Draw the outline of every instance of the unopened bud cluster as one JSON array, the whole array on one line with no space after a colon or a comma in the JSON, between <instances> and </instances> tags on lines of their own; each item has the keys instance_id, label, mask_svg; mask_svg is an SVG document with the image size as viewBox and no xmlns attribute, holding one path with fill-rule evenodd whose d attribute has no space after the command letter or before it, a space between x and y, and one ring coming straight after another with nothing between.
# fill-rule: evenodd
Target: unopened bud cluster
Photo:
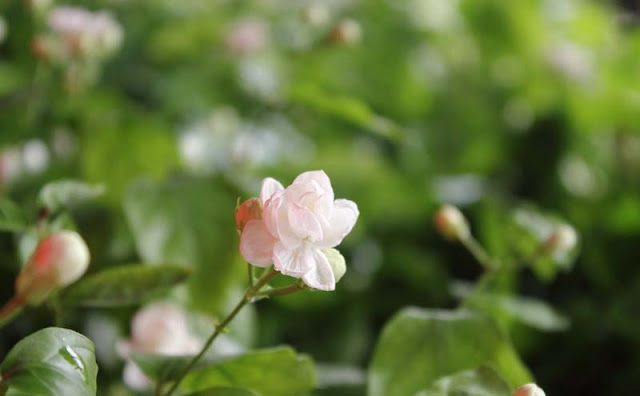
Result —
<instances>
[{"instance_id":1,"label":"unopened bud cluster","mask_svg":"<svg viewBox=\"0 0 640 396\"><path fill-rule=\"evenodd\" d=\"M40 242L20 273L16 281L16 297L20 300L32 305L37 305L41 303L55 290L69 285L77 280L86 272L90 259L88 247L80 235L72 231L59 231L47 237Z\"/></svg>"},{"instance_id":2,"label":"unopened bud cluster","mask_svg":"<svg viewBox=\"0 0 640 396\"><path fill-rule=\"evenodd\" d=\"M436 213L434 217L434 222L438 230L442 235L451 240L463 240L469 237L470 233L469 225L466 219L459 209L451 205L443 205Z\"/></svg>"},{"instance_id":3,"label":"unopened bud cluster","mask_svg":"<svg viewBox=\"0 0 640 396\"><path fill-rule=\"evenodd\" d=\"M526 384L517 389L513 395L514 396L546 396L544 391L534 383L529 383L531 384Z\"/></svg>"}]
</instances>

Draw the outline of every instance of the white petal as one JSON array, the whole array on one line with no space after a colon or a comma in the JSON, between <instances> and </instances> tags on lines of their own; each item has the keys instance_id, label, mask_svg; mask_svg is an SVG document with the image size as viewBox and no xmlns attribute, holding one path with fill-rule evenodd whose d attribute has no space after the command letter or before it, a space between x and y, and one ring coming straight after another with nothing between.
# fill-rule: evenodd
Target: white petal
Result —
<instances>
[{"instance_id":1,"label":"white petal","mask_svg":"<svg viewBox=\"0 0 640 396\"><path fill-rule=\"evenodd\" d=\"M274 252L273 256L274 260L274 265L277 270L286 275L299 278L306 273L312 270L315 264L315 259L311 248L307 245L303 244L294 249L289 249L283 243L277 242L274 247Z\"/></svg>"},{"instance_id":2,"label":"white petal","mask_svg":"<svg viewBox=\"0 0 640 396\"><path fill-rule=\"evenodd\" d=\"M317 217L312 211L305 207L296 203L289 204L287 213L289 225L291 229L300 239L304 239L308 238L312 241L318 241L323 239L323 232L322 227Z\"/></svg>"},{"instance_id":3,"label":"white petal","mask_svg":"<svg viewBox=\"0 0 640 396\"><path fill-rule=\"evenodd\" d=\"M331 291L335 289L335 276L328 260L325 254L320 249L312 249L312 255L314 262L313 269L305 274L302 278L306 285L315 289L326 291Z\"/></svg>"},{"instance_id":4,"label":"white petal","mask_svg":"<svg viewBox=\"0 0 640 396\"><path fill-rule=\"evenodd\" d=\"M302 243L302 239L292 230L289 222L288 211L288 205L285 201L284 193L276 193L267 203L263 211L263 217L267 228L272 235L290 249L296 248Z\"/></svg>"},{"instance_id":5,"label":"white petal","mask_svg":"<svg viewBox=\"0 0 640 396\"><path fill-rule=\"evenodd\" d=\"M311 171L305 172L301 174L294 180L293 184L303 183L305 184L314 182L318 184L326 195L327 193L331 201L334 199L334 195L330 180L326 173L320 169L315 171Z\"/></svg>"},{"instance_id":6,"label":"white petal","mask_svg":"<svg viewBox=\"0 0 640 396\"><path fill-rule=\"evenodd\" d=\"M281 183L276 180L272 178L268 177L263 180L261 186L260 194L259 198L262 205L264 206L267 201L277 192L285 190Z\"/></svg>"},{"instance_id":7,"label":"white petal","mask_svg":"<svg viewBox=\"0 0 640 396\"><path fill-rule=\"evenodd\" d=\"M334 207L331 216L324 230L324 237L319 245L330 248L336 246L341 243L345 236L348 235L356 223L359 213L357 206L354 202L344 199L339 199L334 202Z\"/></svg>"},{"instance_id":8,"label":"white petal","mask_svg":"<svg viewBox=\"0 0 640 396\"><path fill-rule=\"evenodd\" d=\"M246 225L241 235L240 247L240 251L244 259L251 264L260 267L267 267L272 263L273 249L276 240L268 231L264 221L260 220L251 220Z\"/></svg>"},{"instance_id":9,"label":"white petal","mask_svg":"<svg viewBox=\"0 0 640 396\"><path fill-rule=\"evenodd\" d=\"M132 360L128 360L125 366L123 374L123 379L126 385L132 389L139 391L143 391L151 389L152 383L149 379L136 364Z\"/></svg>"}]
</instances>

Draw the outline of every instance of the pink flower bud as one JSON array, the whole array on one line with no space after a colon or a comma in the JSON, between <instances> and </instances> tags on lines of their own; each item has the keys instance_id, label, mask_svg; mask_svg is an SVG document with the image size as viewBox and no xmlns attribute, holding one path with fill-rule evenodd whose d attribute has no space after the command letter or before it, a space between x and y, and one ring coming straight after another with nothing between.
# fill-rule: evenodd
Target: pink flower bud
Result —
<instances>
[{"instance_id":1,"label":"pink flower bud","mask_svg":"<svg viewBox=\"0 0 640 396\"><path fill-rule=\"evenodd\" d=\"M572 250L576 245L578 241L578 236L574 228L566 224L562 224L555 227L544 243L543 247L546 252L552 254L558 253L563 254Z\"/></svg>"},{"instance_id":2,"label":"pink flower bud","mask_svg":"<svg viewBox=\"0 0 640 396\"><path fill-rule=\"evenodd\" d=\"M526 384L517 389L513 395L514 396L546 396L544 391L534 383L529 383L531 384Z\"/></svg>"},{"instance_id":3,"label":"pink flower bud","mask_svg":"<svg viewBox=\"0 0 640 396\"><path fill-rule=\"evenodd\" d=\"M447 238L453 240L461 240L467 238L470 233L469 226L464 216L457 207L449 205L445 205L440 208L434 217L435 224L439 232Z\"/></svg>"},{"instance_id":4,"label":"pink flower bud","mask_svg":"<svg viewBox=\"0 0 640 396\"><path fill-rule=\"evenodd\" d=\"M59 231L42 240L38 245L16 280L16 296L30 304L37 305L44 301L54 289L67 286L77 280L86 272L90 259L88 247L80 235L72 231Z\"/></svg>"},{"instance_id":5,"label":"pink flower bud","mask_svg":"<svg viewBox=\"0 0 640 396\"><path fill-rule=\"evenodd\" d=\"M262 206L258 198L251 198L243 203L236 211L236 229L241 232L249 221L254 220L260 220L262 217Z\"/></svg>"}]
</instances>

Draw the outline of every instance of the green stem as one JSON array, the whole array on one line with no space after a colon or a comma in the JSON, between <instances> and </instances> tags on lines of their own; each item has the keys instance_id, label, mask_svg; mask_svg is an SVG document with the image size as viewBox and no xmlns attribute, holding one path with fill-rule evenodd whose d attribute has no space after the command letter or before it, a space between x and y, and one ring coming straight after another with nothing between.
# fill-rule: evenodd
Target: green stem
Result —
<instances>
[{"instance_id":1,"label":"green stem","mask_svg":"<svg viewBox=\"0 0 640 396\"><path fill-rule=\"evenodd\" d=\"M248 274L249 286L253 288L254 282L253 267L254 266L248 263L247 262Z\"/></svg>"},{"instance_id":2,"label":"green stem","mask_svg":"<svg viewBox=\"0 0 640 396\"><path fill-rule=\"evenodd\" d=\"M256 297L268 297L284 295L290 294L304 289L304 286L297 283L296 284L286 287L279 288L263 291L256 294Z\"/></svg>"},{"instance_id":3,"label":"green stem","mask_svg":"<svg viewBox=\"0 0 640 396\"><path fill-rule=\"evenodd\" d=\"M23 299L15 295L10 301L6 303L0 311L0 328L2 328L13 320L21 311L24 305Z\"/></svg>"},{"instance_id":4,"label":"green stem","mask_svg":"<svg viewBox=\"0 0 640 396\"><path fill-rule=\"evenodd\" d=\"M463 245L474 257L483 267L486 270L492 271L498 269L499 265L491 258L485 250L480 244L473 236L469 235L468 237L460 239L460 241Z\"/></svg>"},{"instance_id":5,"label":"green stem","mask_svg":"<svg viewBox=\"0 0 640 396\"><path fill-rule=\"evenodd\" d=\"M279 273L275 269L271 269L256 282L253 286L249 286L242 298L227 317L222 322L216 326L214 331L208 339L198 354L193 358L189 362L182 371L165 396L169 396L173 394L189 371L198 363L218 336L235 317L246 304L252 301L255 296L259 293L260 289L270 281L274 277Z\"/></svg>"}]
</instances>

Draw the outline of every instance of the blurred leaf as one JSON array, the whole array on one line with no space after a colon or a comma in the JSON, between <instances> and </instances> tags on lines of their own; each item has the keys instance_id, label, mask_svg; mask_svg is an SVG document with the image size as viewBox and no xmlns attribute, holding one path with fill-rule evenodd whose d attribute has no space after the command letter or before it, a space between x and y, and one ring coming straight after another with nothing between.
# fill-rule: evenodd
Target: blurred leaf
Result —
<instances>
[{"instance_id":1,"label":"blurred leaf","mask_svg":"<svg viewBox=\"0 0 640 396\"><path fill-rule=\"evenodd\" d=\"M69 306L98 307L108 307L139 304L152 297L186 280L192 272L187 269L168 265L158 266L128 265L102 271L87 277L76 283L63 292L62 299L63 304Z\"/></svg>"},{"instance_id":2,"label":"blurred leaf","mask_svg":"<svg viewBox=\"0 0 640 396\"><path fill-rule=\"evenodd\" d=\"M471 396L510 396L511 392L508 385L492 367L483 366L475 370L464 371L440 379L432 386L416 394L416 396L456 396L460 395Z\"/></svg>"},{"instance_id":3,"label":"blurred leaf","mask_svg":"<svg viewBox=\"0 0 640 396\"><path fill-rule=\"evenodd\" d=\"M0 198L0 231L23 231L27 226L27 222L25 217L20 208L11 200L4 198Z\"/></svg>"},{"instance_id":4,"label":"blurred leaf","mask_svg":"<svg viewBox=\"0 0 640 396\"><path fill-rule=\"evenodd\" d=\"M394 316L386 325L375 349L368 377L368 391L370 396L401 396L413 394L430 385L440 377L450 375L456 372L477 367L483 364L493 364L509 383L513 387L530 381L530 375L508 339L489 318L469 311L426 310L413 307L409 307Z\"/></svg>"},{"instance_id":5,"label":"blurred leaf","mask_svg":"<svg viewBox=\"0 0 640 396\"><path fill-rule=\"evenodd\" d=\"M340 95L332 95L322 92L315 87L307 85L305 86L298 86L290 92L291 101L308 106L320 113L326 115L351 123L375 133L381 136L391 139L398 139L403 133L401 129L390 120L376 114L363 102L359 99L355 97Z\"/></svg>"},{"instance_id":6,"label":"blurred leaf","mask_svg":"<svg viewBox=\"0 0 640 396\"><path fill-rule=\"evenodd\" d=\"M149 181L142 181L131 185L123 201L126 216L131 227L138 252L146 264L155 265L167 262L194 269L194 273L188 282L192 300L196 307L215 314L225 310L224 299L234 285L234 280L245 280L246 269L233 260L236 254L237 235L234 231L234 218L235 198L218 184L208 180L194 180L186 179L160 184Z\"/></svg>"},{"instance_id":7,"label":"blurred leaf","mask_svg":"<svg viewBox=\"0 0 640 396\"><path fill-rule=\"evenodd\" d=\"M52 327L41 330L23 339L12 348L0 367L3 379L0 385L9 387L4 396L45 396L78 395L87 396L96 395L96 378L98 369L95 359L94 344L87 338L80 334L70 330Z\"/></svg>"},{"instance_id":8,"label":"blurred leaf","mask_svg":"<svg viewBox=\"0 0 640 396\"><path fill-rule=\"evenodd\" d=\"M502 294L484 292L482 293L474 293L473 297L468 300L468 306L490 315L495 312L506 315L512 319L542 331L559 331L566 330L570 325L569 320L543 301L535 299Z\"/></svg>"},{"instance_id":9,"label":"blurred leaf","mask_svg":"<svg viewBox=\"0 0 640 396\"><path fill-rule=\"evenodd\" d=\"M40 191L38 200L40 204L52 212L56 212L62 209L72 207L98 197L104 193L105 189L103 185L85 183L80 181L72 180L58 180L46 184Z\"/></svg>"},{"instance_id":10,"label":"blurred leaf","mask_svg":"<svg viewBox=\"0 0 640 396\"><path fill-rule=\"evenodd\" d=\"M243 389L239 388L223 387L215 387L202 391L190 394L187 396L260 396L253 392Z\"/></svg>"},{"instance_id":11,"label":"blurred leaf","mask_svg":"<svg viewBox=\"0 0 640 396\"><path fill-rule=\"evenodd\" d=\"M285 396L302 395L312 390L316 381L312 359L305 355L298 355L291 347L276 347L247 353L243 355L230 358L208 367L190 372L185 378L181 385L181 389L186 392L193 392L203 390L215 386L228 386L245 388L264 396Z\"/></svg>"},{"instance_id":12,"label":"blurred leaf","mask_svg":"<svg viewBox=\"0 0 640 396\"><path fill-rule=\"evenodd\" d=\"M189 362L193 357L192 355L178 356L173 356L149 354L142 353L133 351L131 357L145 374L150 378L157 381L157 380L161 379L166 382L174 380L180 375L181 371Z\"/></svg>"}]
</instances>

